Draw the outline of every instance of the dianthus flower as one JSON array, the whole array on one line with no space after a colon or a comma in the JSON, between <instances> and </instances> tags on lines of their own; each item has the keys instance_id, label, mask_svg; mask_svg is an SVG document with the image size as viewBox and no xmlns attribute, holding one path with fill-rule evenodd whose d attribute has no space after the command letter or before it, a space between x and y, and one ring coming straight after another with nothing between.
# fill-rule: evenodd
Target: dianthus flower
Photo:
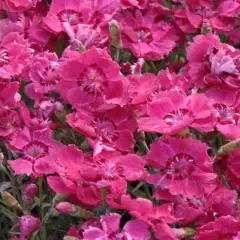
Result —
<instances>
[{"instance_id":1,"label":"dianthus flower","mask_svg":"<svg viewBox=\"0 0 240 240\"><path fill-rule=\"evenodd\" d=\"M139 10L137 10L133 13L127 10L116 17L119 21L122 35L123 47L131 50L134 56L152 60L154 61L162 59L175 47L177 36L173 27L168 23L163 21L155 22L155 17L152 12L148 12L145 14Z\"/></svg>"},{"instance_id":2,"label":"dianthus flower","mask_svg":"<svg viewBox=\"0 0 240 240\"><path fill-rule=\"evenodd\" d=\"M161 138L152 145L149 153L146 158L150 166L158 171L158 172L146 178L147 182L155 185L163 189L168 189L171 194L176 195L181 194L183 197L188 198L200 197L214 190L216 186L216 175L213 171L211 160L208 155L207 152L208 147L203 143L197 140L191 139L163 138Z\"/></svg>"},{"instance_id":3,"label":"dianthus flower","mask_svg":"<svg viewBox=\"0 0 240 240\"><path fill-rule=\"evenodd\" d=\"M58 90L60 93L62 98L74 106L83 106L89 104L103 104L104 101L108 103L123 105L126 104L125 95L125 84L124 77L120 75L119 67L117 63L112 60L105 48L104 50L93 48L88 50L77 57L69 59L66 63L61 66L62 79L58 85Z\"/></svg>"},{"instance_id":4,"label":"dianthus flower","mask_svg":"<svg viewBox=\"0 0 240 240\"><path fill-rule=\"evenodd\" d=\"M79 240L83 240L88 239L88 240L105 239L114 239L145 240L150 240L150 233L147 224L141 221L137 220L132 220L127 222L120 232L119 228L121 216L115 213L112 213L108 215L101 216L100 220L96 218L86 221L88 222L83 223L79 230L72 226L66 236L71 237L75 237Z\"/></svg>"},{"instance_id":5,"label":"dianthus flower","mask_svg":"<svg viewBox=\"0 0 240 240\"><path fill-rule=\"evenodd\" d=\"M187 55L189 63L187 69L187 73L191 81L195 82L196 86L199 87L223 84L225 83L231 87L238 88L239 86L238 80L239 76L239 59L240 53L238 50L227 44L222 44L219 39L217 35L210 35L199 35L194 38L194 42L189 44L187 51Z\"/></svg>"},{"instance_id":6,"label":"dianthus flower","mask_svg":"<svg viewBox=\"0 0 240 240\"><path fill-rule=\"evenodd\" d=\"M86 136L89 143L92 147L95 155L99 154L104 150L109 151L113 151L117 150L125 152L132 152L135 141L133 137L133 133L136 129L136 121L134 120L132 111L125 108L115 107L117 108L110 109L103 112L95 112L79 110L78 112L69 114L67 117L67 121L70 126L77 131L82 134Z\"/></svg>"},{"instance_id":7,"label":"dianthus flower","mask_svg":"<svg viewBox=\"0 0 240 240\"><path fill-rule=\"evenodd\" d=\"M230 216L226 216L220 218L213 222L210 222L203 226L199 228L197 233L195 237L196 240L214 240L221 239L238 240L240 236L240 223L232 217Z\"/></svg>"}]
</instances>

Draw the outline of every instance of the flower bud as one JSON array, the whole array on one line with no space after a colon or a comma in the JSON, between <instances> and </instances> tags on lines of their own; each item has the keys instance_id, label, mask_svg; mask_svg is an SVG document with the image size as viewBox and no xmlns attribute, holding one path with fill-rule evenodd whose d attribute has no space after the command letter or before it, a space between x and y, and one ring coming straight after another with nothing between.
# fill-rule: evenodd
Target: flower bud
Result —
<instances>
[{"instance_id":1,"label":"flower bud","mask_svg":"<svg viewBox=\"0 0 240 240\"><path fill-rule=\"evenodd\" d=\"M117 48L122 48L121 34L120 27L117 21L115 20L111 20L113 21L110 21L109 25L109 29L111 37L111 45Z\"/></svg>"},{"instance_id":2,"label":"flower bud","mask_svg":"<svg viewBox=\"0 0 240 240\"><path fill-rule=\"evenodd\" d=\"M65 240L78 240L78 238L76 237L70 236L66 236L62 239Z\"/></svg>"},{"instance_id":3,"label":"flower bud","mask_svg":"<svg viewBox=\"0 0 240 240\"><path fill-rule=\"evenodd\" d=\"M21 206L18 202L15 197L10 194L10 193L6 191L2 191L4 192L1 192L1 196L4 202L10 207L21 210L22 212L22 208Z\"/></svg>"},{"instance_id":4,"label":"flower bud","mask_svg":"<svg viewBox=\"0 0 240 240\"><path fill-rule=\"evenodd\" d=\"M24 199L29 200L33 200L36 195L38 191L38 186L35 184L29 184L25 186L24 191Z\"/></svg>"},{"instance_id":5,"label":"flower bud","mask_svg":"<svg viewBox=\"0 0 240 240\"><path fill-rule=\"evenodd\" d=\"M230 153L233 152L239 148L240 148L240 140L234 140L236 141L232 141L226 144L221 147L220 148L217 153L217 156L225 156Z\"/></svg>"},{"instance_id":6,"label":"flower bud","mask_svg":"<svg viewBox=\"0 0 240 240\"><path fill-rule=\"evenodd\" d=\"M58 203L64 201L68 196L64 194L58 193L58 195L57 193L53 199L52 204L53 202L53 206L54 206Z\"/></svg>"},{"instance_id":7,"label":"flower bud","mask_svg":"<svg viewBox=\"0 0 240 240\"><path fill-rule=\"evenodd\" d=\"M40 227L40 219L32 216L30 215L26 215L20 218L20 232L22 238L31 236L35 231L37 231Z\"/></svg>"},{"instance_id":8,"label":"flower bud","mask_svg":"<svg viewBox=\"0 0 240 240\"><path fill-rule=\"evenodd\" d=\"M88 219L94 216L94 214L90 211L87 210L80 207L67 202L62 202L58 204L57 203L56 210L63 214L68 214L74 217L82 218L84 219Z\"/></svg>"},{"instance_id":9,"label":"flower bud","mask_svg":"<svg viewBox=\"0 0 240 240\"><path fill-rule=\"evenodd\" d=\"M63 214L70 214L70 215L75 213L77 211L77 207L74 205L67 202L62 202L58 204L57 203L56 210Z\"/></svg>"},{"instance_id":10,"label":"flower bud","mask_svg":"<svg viewBox=\"0 0 240 240\"><path fill-rule=\"evenodd\" d=\"M176 233L178 238L181 239L190 238L194 237L195 233L195 229L191 228L181 228L179 229L174 229L174 230Z\"/></svg>"},{"instance_id":11,"label":"flower bud","mask_svg":"<svg viewBox=\"0 0 240 240\"><path fill-rule=\"evenodd\" d=\"M4 156L2 152L0 150L0 165L2 165L4 160Z\"/></svg>"}]
</instances>

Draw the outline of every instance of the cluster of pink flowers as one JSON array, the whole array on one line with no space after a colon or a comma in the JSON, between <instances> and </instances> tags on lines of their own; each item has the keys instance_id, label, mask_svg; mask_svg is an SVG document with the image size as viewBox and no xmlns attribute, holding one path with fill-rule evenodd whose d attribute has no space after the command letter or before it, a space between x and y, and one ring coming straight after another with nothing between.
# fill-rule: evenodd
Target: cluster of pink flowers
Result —
<instances>
[{"instance_id":1,"label":"cluster of pink flowers","mask_svg":"<svg viewBox=\"0 0 240 240\"><path fill-rule=\"evenodd\" d=\"M1 0L0 5L0 138L3 148L0 163L0 167L14 183L12 187L0 188L1 197L0 205L8 212L13 210L17 217L11 226L15 236L9 235L9 239L16 240L38 239L91 240L149 240L153 239L168 240L188 239L201 240L240 240L240 106L240 27L240 0L38 0ZM77 220L69 221L66 229L58 235L54 229L59 227L59 220L63 214ZM14 188L19 183L19 190Z\"/></svg>"}]
</instances>

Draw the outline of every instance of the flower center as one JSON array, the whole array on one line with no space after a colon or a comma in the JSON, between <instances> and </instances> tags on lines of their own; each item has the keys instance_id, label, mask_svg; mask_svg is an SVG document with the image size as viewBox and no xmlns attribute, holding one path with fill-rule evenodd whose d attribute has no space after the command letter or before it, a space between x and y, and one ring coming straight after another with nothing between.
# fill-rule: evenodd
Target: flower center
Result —
<instances>
[{"instance_id":1,"label":"flower center","mask_svg":"<svg viewBox=\"0 0 240 240\"><path fill-rule=\"evenodd\" d=\"M81 13L74 10L64 10L60 12L57 15L59 19L60 22L67 22L71 25L76 25L81 22L82 22L82 15Z\"/></svg>"},{"instance_id":2,"label":"flower center","mask_svg":"<svg viewBox=\"0 0 240 240\"><path fill-rule=\"evenodd\" d=\"M171 158L170 157L166 163L166 165L165 169L167 176L167 178L177 180L182 180L189 177L193 171L194 169L194 160L192 156L185 153L180 153Z\"/></svg>"},{"instance_id":3,"label":"flower center","mask_svg":"<svg viewBox=\"0 0 240 240\"><path fill-rule=\"evenodd\" d=\"M114 162L110 161L105 161L100 163L100 167L102 168L104 172L104 176L102 178L105 180L116 180L120 178L123 174L123 168L119 166Z\"/></svg>"},{"instance_id":4,"label":"flower center","mask_svg":"<svg viewBox=\"0 0 240 240\"><path fill-rule=\"evenodd\" d=\"M237 124L240 115L238 111L235 109L231 107L227 106L224 104L214 104L213 107L214 107L214 111L219 123L222 124Z\"/></svg>"},{"instance_id":5,"label":"flower center","mask_svg":"<svg viewBox=\"0 0 240 240\"><path fill-rule=\"evenodd\" d=\"M101 119L97 118L94 122L94 126L96 130L97 135L101 138L110 142L114 141L118 136L116 129L116 127L114 123L110 120L106 118Z\"/></svg>"},{"instance_id":6,"label":"flower center","mask_svg":"<svg viewBox=\"0 0 240 240\"><path fill-rule=\"evenodd\" d=\"M135 31L137 35L138 42L144 42L149 43L153 41L153 38L151 32L148 28L142 27L140 28L135 29Z\"/></svg>"},{"instance_id":7,"label":"flower center","mask_svg":"<svg viewBox=\"0 0 240 240\"><path fill-rule=\"evenodd\" d=\"M0 48L0 66L2 66L8 63L9 63L10 60L9 57L8 53L6 49L2 48L1 50Z\"/></svg>"},{"instance_id":8,"label":"flower center","mask_svg":"<svg viewBox=\"0 0 240 240\"><path fill-rule=\"evenodd\" d=\"M209 18L213 16L218 12L216 11L214 11L208 8L200 6L200 7L197 8L197 13L204 18Z\"/></svg>"},{"instance_id":9,"label":"flower center","mask_svg":"<svg viewBox=\"0 0 240 240\"><path fill-rule=\"evenodd\" d=\"M178 123L180 123L178 122L183 120L183 118L188 117L190 118L193 115L191 111L187 109L180 109L176 110L167 114L163 119L165 120L166 124L168 124L170 126L174 126L178 124Z\"/></svg>"},{"instance_id":10,"label":"flower center","mask_svg":"<svg viewBox=\"0 0 240 240\"><path fill-rule=\"evenodd\" d=\"M34 141L33 141L23 148L23 150L24 154L30 157L35 158L39 158L45 155L48 151L48 147L44 144L40 142Z\"/></svg>"},{"instance_id":11,"label":"flower center","mask_svg":"<svg viewBox=\"0 0 240 240\"><path fill-rule=\"evenodd\" d=\"M97 93L101 93L105 88L107 86L106 79L105 75L101 69L100 69L95 65L91 65L83 71L79 78L78 83L79 86L82 87L84 91L94 94Z\"/></svg>"}]
</instances>

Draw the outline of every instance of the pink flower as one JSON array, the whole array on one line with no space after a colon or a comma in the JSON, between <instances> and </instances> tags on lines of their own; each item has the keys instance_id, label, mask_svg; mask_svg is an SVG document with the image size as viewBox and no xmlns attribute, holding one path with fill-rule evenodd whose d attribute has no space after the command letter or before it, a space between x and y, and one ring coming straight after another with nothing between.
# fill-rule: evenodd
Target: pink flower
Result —
<instances>
[{"instance_id":1,"label":"pink flower","mask_svg":"<svg viewBox=\"0 0 240 240\"><path fill-rule=\"evenodd\" d=\"M15 76L19 76L22 72L25 66L29 63L31 50L28 46L26 40L24 40L23 36L16 32L12 32L3 37L2 41L0 44L0 72L1 78L8 79Z\"/></svg>"},{"instance_id":2,"label":"pink flower","mask_svg":"<svg viewBox=\"0 0 240 240\"><path fill-rule=\"evenodd\" d=\"M110 206L114 208L128 210L131 215L135 217L139 220L144 222L151 226L155 233L156 237L163 238L169 240L177 240L176 233L170 228L168 224L176 223L180 219L176 219L173 215L173 209L171 204L164 204L160 206L155 206L152 202L147 199L141 198L131 199L130 195L122 195L120 199L117 199L117 202L110 198L108 198L108 202Z\"/></svg>"},{"instance_id":3,"label":"pink flower","mask_svg":"<svg viewBox=\"0 0 240 240\"><path fill-rule=\"evenodd\" d=\"M240 5L239 1L235 0L221 0L218 7L219 14L220 16L229 17L237 17L239 15L240 11Z\"/></svg>"},{"instance_id":4,"label":"pink flower","mask_svg":"<svg viewBox=\"0 0 240 240\"><path fill-rule=\"evenodd\" d=\"M96 186L100 188L104 188L104 187L108 189L108 193L116 196L118 195L125 194L127 185L127 182L133 181L142 180L147 176L147 172L144 168L145 163L141 158L136 155L132 154L126 154L128 155L105 158L99 157L99 160L95 159L94 158L94 162L86 164L83 168L81 174L83 178L90 181L95 182ZM90 172L96 174L89 174Z\"/></svg>"},{"instance_id":5,"label":"pink flower","mask_svg":"<svg viewBox=\"0 0 240 240\"><path fill-rule=\"evenodd\" d=\"M77 0L71 0L73 1L65 0L60 1L56 0L53 0L51 4L50 9L47 15L44 19L44 23L47 29L52 32L54 33L58 33L64 30L63 27L63 23L68 23L73 26L76 26L77 24L87 22L90 12L90 7L87 1L80 2Z\"/></svg>"},{"instance_id":6,"label":"pink flower","mask_svg":"<svg viewBox=\"0 0 240 240\"><path fill-rule=\"evenodd\" d=\"M162 97L157 98L157 100L152 102L147 105L147 113L149 117L143 117L138 119L139 130L153 133L156 132L171 135L175 134L187 128L192 124L194 120L193 113L188 107L188 100L187 96L177 91L171 90L173 91L164 92Z\"/></svg>"},{"instance_id":7,"label":"pink flower","mask_svg":"<svg viewBox=\"0 0 240 240\"><path fill-rule=\"evenodd\" d=\"M6 19L1 19L0 22L1 31L0 34L0 40L2 40L4 36L8 34L9 33L14 32L23 33L24 31L24 27L21 21L12 21L8 18L4 18Z\"/></svg>"},{"instance_id":8,"label":"pink flower","mask_svg":"<svg viewBox=\"0 0 240 240\"><path fill-rule=\"evenodd\" d=\"M63 99L67 101L74 106L80 105L93 104L103 104L103 101L114 104L122 105L126 104L125 97L125 87L124 78L120 76L119 68L118 64L113 61L107 53L106 49L102 50L95 48L91 49L83 53L76 58L71 59L61 66L61 70L63 78L58 85L58 89Z\"/></svg>"},{"instance_id":9,"label":"pink flower","mask_svg":"<svg viewBox=\"0 0 240 240\"><path fill-rule=\"evenodd\" d=\"M240 165L238 159L239 159L240 151L238 150L230 154L227 158L227 165L226 178L229 184L232 188L234 188L239 191L240 189L240 181L239 183L240 175Z\"/></svg>"},{"instance_id":10,"label":"pink flower","mask_svg":"<svg viewBox=\"0 0 240 240\"><path fill-rule=\"evenodd\" d=\"M152 12L148 12L145 14L138 10L137 9L133 15L130 11L126 11L116 17L120 23L123 43L123 47L131 50L134 56L155 61L162 59L175 47L175 43L177 39L175 31L171 25L163 21L159 22L155 22L155 16Z\"/></svg>"},{"instance_id":11,"label":"pink flower","mask_svg":"<svg viewBox=\"0 0 240 240\"><path fill-rule=\"evenodd\" d=\"M239 59L240 52L229 45L220 43L220 39L215 35L199 35L194 38L194 42L189 44L189 46L187 49L187 54L189 62L187 73L192 82L196 82L196 87L201 87L204 85L218 85L222 83L226 83L231 87L239 87L238 79L239 77L239 63L238 59Z\"/></svg>"},{"instance_id":12,"label":"pink flower","mask_svg":"<svg viewBox=\"0 0 240 240\"><path fill-rule=\"evenodd\" d=\"M179 91L175 90L160 92L154 96L152 102L147 103L147 117L141 117L138 119L139 129L143 131L155 133L154 132L170 135L174 135L186 129L191 126L202 131L209 131L213 130L213 119L211 110L207 103L207 98L202 94L193 94L188 97L183 93Z\"/></svg>"},{"instance_id":13,"label":"pink flower","mask_svg":"<svg viewBox=\"0 0 240 240\"><path fill-rule=\"evenodd\" d=\"M239 101L237 93L234 89L218 86L210 88L205 93L209 100L209 102L212 107L212 111L214 115L215 119L215 123L214 124L217 130L221 133L226 137L230 139L236 139L240 137L240 132L239 111L240 111L239 106ZM224 94L224 98L222 97L223 95L221 94Z\"/></svg>"},{"instance_id":14,"label":"pink flower","mask_svg":"<svg viewBox=\"0 0 240 240\"><path fill-rule=\"evenodd\" d=\"M59 152L55 152L49 156L52 163L53 168L57 174L56 176L50 176L47 178L49 186L57 193L63 193L78 199L82 203L89 206L97 206L101 201L102 196L100 190L94 185L90 179L91 176L94 180L94 175L98 173L92 172L85 172L85 170L90 170L84 166L88 160L84 158L82 151L77 149L74 145L70 145L65 147L61 150ZM86 180L83 176L88 176L88 179ZM84 172L84 174L81 173Z\"/></svg>"},{"instance_id":15,"label":"pink flower","mask_svg":"<svg viewBox=\"0 0 240 240\"><path fill-rule=\"evenodd\" d=\"M210 222L207 224L198 229L198 231L195 237L196 240L203 240L224 239L237 240L236 236L238 236L240 230L240 226L239 222L230 216L225 216L227 217L222 217L213 222Z\"/></svg>"},{"instance_id":16,"label":"pink flower","mask_svg":"<svg viewBox=\"0 0 240 240\"><path fill-rule=\"evenodd\" d=\"M35 184L32 183L27 185L24 188L24 199L29 200L33 200L35 197L38 191L38 186Z\"/></svg>"},{"instance_id":17,"label":"pink flower","mask_svg":"<svg viewBox=\"0 0 240 240\"><path fill-rule=\"evenodd\" d=\"M216 8L214 2L208 1L197 0L195 1L188 1L177 8L175 8L174 14L174 18L175 22L180 29L185 33L194 33L200 29L207 32L213 29L217 31L229 31L234 25L234 20L231 18L227 18L227 13L224 17L223 14L218 14L218 11L222 11L217 6Z\"/></svg>"},{"instance_id":18,"label":"pink flower","mask_svg":"<svg viewBox=\"0 0 240 240\"><path fill-rule=\"evenodd\" d=\"M168 189L171 194L176 195L181 194L183 197L188 198L200 197L207 193L213 191L216 186L216 174L213 173L212 164L207 152L208 147L203 143L197 140L191 139L162 138L161 138L151 146L150 153L146 157L150 166L159 171L159 172L148 177L147 177L146 181L159 187L164 189Z\"/></svg>"},{"instance_id":19,"label":"pink flower","mask_svg":"<svg viewBox=\"0 0 240 240\"><path fill-rule=\"evenodd\" d=\"M41 1L42 0L6 0L6 4L9 11L14 12L26 11L33 7L35 7L37 3Z\"/></svg>"},{"instance_id":20,"label":"pink flower","mask_svg":"<svg viewBox=\"0 0 240 240\"><path fill-rule=\"evenodd\" d=\"M70 24L66 23L63 26L66 33L69 36L70 40L70 46L72 50L83 52L85 49L89 49L95 46L95 47L100 48L106 47L109 41L109 36L103 33L103 32L100 27L94 27L93 25L87 24L78 24L74 29Z\"/></svg>"},{"instance_id":21,"label":"pink flower","mask_svg":"<svg viewBox=\"0 0 240 240\"><path fill-rule=\"evenodd\" d=\"M174 216L181 219L180 224L185 226L198 220L199 227L211 221L213 221L220 217L229 215L234 216L236 212L237 193L236 192L226 188L218 188L210 194L201 198L197 198L189 200L185 200L181 198L175 201Z\"/></svg>"},{"instance_id":22,"label":"pink flower","mask_svg":"<svg viewBox=\"0 0 240 240\"><path fill-rule=\"evenodd\" d=\"M86 136L89 143L92 147L95 155L97 155L104 150L108 151L112 151L117 150L125 152L131 152L133 148L135 141L133 137L133 133L136 129L136 123L133 117L132 111L125 108L115 107L117 108L110 109L103 112L88 112L80 110L78 112L67 115L67 121L71 127L80 133Z\"/></svg>"},{"instance_id":23,"label":"pink flower","mask_svg":"<svg viewBox=\"0 0 240 240\"><path fill-rule=\"evenodd\" d=\"M96 219L92 219L82 224L82 225L78 232L76 228L71 228L67 235L67 236L71 237L77 237L77 239L82 240L88 239L89 240L103 239L104 240L110 239L114 239L145 240L150 240L150 235L147 224L141 221L137 220L132 220L127 222L121 232L119 232L119 228L121 216L115 213L112 213L108 215L103 215L100 220Z\"/></svg>"},{"instance_id":24,"label":"pink flower","mask_svg":"<svg viewBox=\"0 0 240 240\"><path fill-rule=\"evenodd\" d=\"M55 89L56 91L56 85L59 79L58 73L58 69L60 65L57 55L55 53L45 52L41 52L33 57L32 61L29 65L28 77L29 79L32 83L31 84L26 86L26 92L31 98L36 99L36 97L35 96L31 96L31 92L33 91L37 94L35 95L40 95L53 92Z\"/></svg>"},{"instance_id":25,"label":"pink flower","mask_svg":"<svg viewBox=\"0 0 240 240\"><path fill-rule=\"evenodd\" d=\"M46 119L51 118L56 112L61 111L62 111L64 107L63 106L60 102L58 102L51 98L46 98L38 102L36 101L34 106L35 110L35 114L41 118Z\"/></svg>"},{"instance_id":26,"label":"pink flower","mask_svg":"<svg viewBox=\"0 0 240 240\"><path fill-rule=\"evenodd\" d=\"M149 1L150 0L121 0L121 4L122 8L125 8L123 9L127 8L134 9L134 8L145 9Z\"/></svg>"},{"instance_id":27,"label":"pink flower","mask_svg":"<svg viewBox=\"0 0 240 240\"><path fill-rule=\"evenodd\" d=\"M47 157L49 153L50 149L58 149L60 146L52 140L52 132L48 126L38 129L33 129L25 127L16 131L10 142L10 146L14 151L19 152L22 156L15 160L9 160L8 163L11 167L14 170L15 174L26 174L29 176L33 176L37 177L43 174L48 174L54 172L48 161Z\"/></svg>"},{"instance_id":28,"label":"pink flower","mask_svg":"<svg viewBox=\"0 0 240 240\"><path fill-rule=\"evenodd\" d=\"M40 228L40 219L32 216L30 215L26 215L20 218L20 233L23 238L31 236L32 234Z\"/></svg>"}]
</instances>

